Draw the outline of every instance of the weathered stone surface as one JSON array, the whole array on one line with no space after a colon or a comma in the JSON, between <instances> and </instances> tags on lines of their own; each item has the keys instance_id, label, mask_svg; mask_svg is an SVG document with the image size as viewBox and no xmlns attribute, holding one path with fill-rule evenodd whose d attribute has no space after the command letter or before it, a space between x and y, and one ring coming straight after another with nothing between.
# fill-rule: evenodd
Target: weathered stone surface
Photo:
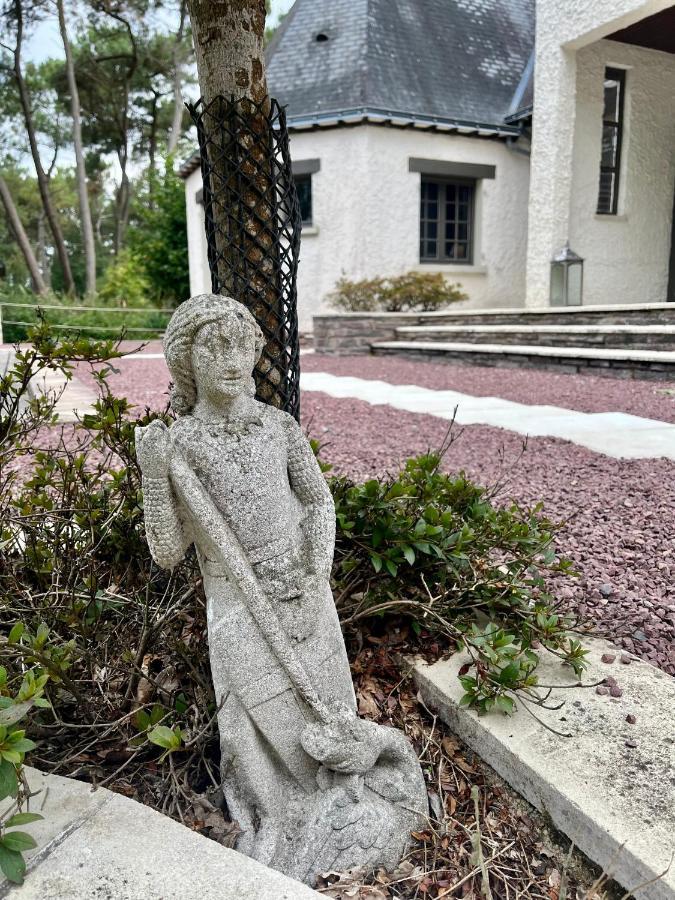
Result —
<instances>
[{"instance_id":1,"label":"weathered stone surface","mask_svg":"<svg viewBox=\"0 0 675 900\"><path fill-rule=\"evenodd\" d=\"M28 872L23 886L12 886L0 877L0 896L18 900L141 900L186 900L193 897L202 900L311 900L320 896L310 888L192 831L186 827L137 802L102 788L93 791L90 785L53 775L45 775L29 767L26 773L31 790L41 792L31 800L31 810L42 813L45 819L25 827L37 841L37 849L27 854Z\"/></svg>"},{"instance_id":2,"label":"weathered stone surface","mask_svg":"<svg viewBox=\"0 0 675 900\"><path fill-rule=\"evenodd\" d=\"M237 849L298 879L312 884L319 872L361 865L393 867L406 849L410 832L426 815L426 790L417 757L399 732L358 719L347 657L329 584L335 533L335 515L331 495L306 438L290 415L255 401L251 374L262 347L262 334L246 309L232 299L203 294L184 303L173 316L165 335L166 360L174 381L172 403L179 417L170 430L158 421L137 433L137 451L142 470L147 535L153 555L160 566L173 567L193 542L197 549L206 592L211 664L219 710L223 786L229 812L244 830Z\"/></svg>"},{"instance_id":3,"label":"weathered stone surface","mask_svg":"<svg viewBox=\"0 0 675 900\"><path fill-rule=\"evenodd\" d=\"M534 709L544 725L520 707L511 718L496 714L480 717L458 705L463 691L456 674L465 660L460 654L430 666L418 661L413 674L425 701L480 756L537 808L546 812L554 824L596 863L611 870L617 881L628 890L657 877L667 867L675 846L675 729L675 678L637 659L628 667L621 665L615 648L602 640L590 639L583 641L590 648L589 667L583 681L590 685L603 679L608 683L597 688L577 687L573 672L547 653L537 673L542 684L564 686L552 692L547 705L563 707L555 710ZM640 900L675 900L675 869L674 865L666 876L635 892ZM617 657L612 665L600 662L604 653ZM611 696L612 682L622 693L621 698ZM552 733L546 726L571 736L563 737Z\"/></svg>"}]
</instances>

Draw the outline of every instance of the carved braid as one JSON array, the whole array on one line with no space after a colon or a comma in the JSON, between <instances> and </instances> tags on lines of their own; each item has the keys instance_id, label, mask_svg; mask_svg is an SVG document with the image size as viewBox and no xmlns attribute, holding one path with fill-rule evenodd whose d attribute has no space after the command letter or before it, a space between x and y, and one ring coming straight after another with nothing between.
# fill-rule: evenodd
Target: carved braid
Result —
<instances>
[{"instance_id":1,"label":"carved braid","mask_svg":"<svg viewBox=\"0 0 675 900\"><path fill-rule=\"evenodd\" d=\"M310 568L317 574L325 577L329 576L332 563L335 539L335 511L331 493L308 441L298 425L291 416L286 416L288 467L289 481L294 492L304 508L305 515L301 525Z\"/></svg>"},{"instance_id":2,"label":"carved braid","mask_svg":"<svg viewBox=\"0 0 675 900\"><path fill-rule=\"evenodd\" d=\"M162 568L172 569L181 561L190 542L187 536L177 508L177 504L170 484L167 478L153 478L143 477L144 510L147 540L154 560Z\"/></svg>"}]
</instances>

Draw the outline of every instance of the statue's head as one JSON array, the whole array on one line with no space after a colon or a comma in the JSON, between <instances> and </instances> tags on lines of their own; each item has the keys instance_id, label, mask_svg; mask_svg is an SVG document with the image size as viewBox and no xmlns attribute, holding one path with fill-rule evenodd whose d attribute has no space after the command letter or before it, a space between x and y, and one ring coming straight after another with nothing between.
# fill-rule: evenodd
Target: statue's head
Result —
<instances>
[{"instance_id":1,"label":"statue's head","mask_svg":"<svg viewBox=\"0 0 675 900\"><path fill-rule=\"evenodd\" d=\"M213 294L202 294L191 298L180 305L174 313L167 327L164 339L165 358L174 384L170 402L177 415L185 415L191 412L199 396L206 394L214 398L230 398L242 392L253 393L254 389L251 374L263 350L264 340L261 330L248 310L240 303L231 298Z\"/></svg>"}]
</instances>

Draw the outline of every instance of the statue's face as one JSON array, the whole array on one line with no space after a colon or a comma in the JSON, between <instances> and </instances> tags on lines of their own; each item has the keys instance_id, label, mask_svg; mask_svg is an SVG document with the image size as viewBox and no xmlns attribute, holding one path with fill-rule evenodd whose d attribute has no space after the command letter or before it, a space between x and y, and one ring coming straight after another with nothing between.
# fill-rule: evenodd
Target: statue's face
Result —
<instances>
[{"instance_id":1,"label":"statue's face","mask_svg":"<svg viewBox=\"0 0 675 900\"><path fill-rule=\"evenodd\" d=\"M245 327L234 314L228 314L216 322L210 323L202 327L197 334L192 347L192 365L199 396L208 396L212 400L227 400L248 389L250 377L255 364L255 339L250 329Z\"/></svg>"}]
</instances>

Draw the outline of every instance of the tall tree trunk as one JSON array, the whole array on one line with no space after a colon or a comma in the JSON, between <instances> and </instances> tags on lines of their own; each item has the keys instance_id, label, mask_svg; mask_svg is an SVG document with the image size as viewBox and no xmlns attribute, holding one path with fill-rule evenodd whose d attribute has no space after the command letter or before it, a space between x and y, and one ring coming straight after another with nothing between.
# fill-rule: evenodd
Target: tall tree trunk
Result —
<instances>
[{"instance_id":1,"label":"tall tree trunk","mask_svg":"<svg viewBox=\"0 0 675 900\"><path fill-rule=\"evenodd\" d=\"M37 219L37 237L36 256L39 268L46 283L51 283L51 263L46 251L46 226L45 228L46 218L42 207L39 211Z\"/></svg>"},{"instance_id":2,"label":"tall tree trunk","mask_svg":"<svg viewBox=\"0 0 675 900\"><path fill-rule=\"evenodd\" d=\"M184 36L184 31L186 12L186 0L182 0L180 8L180 20L174 50L173 95L173 118L169 135L167 151L170 156L175 150L181 135L184 109L181 86L182 80L182 44Z\"/></svg>"},{"instance_id":3,"label":"tall tree trunk","mask_svg":"<svg viewBox=\"0 0 675 900\"><path fill-rule=\"evenodd\" d=\"M264 56L265 0L188 0L188 8L192 27L200 88L206 104L218 95L239 97L247 96L259 103L268 99Z\"/></svg>"},{"instance_id":4,"label":"tall tree trunk","mask_svg":"<svg viewBox=\"0 0 675 900\"><path fill-rule=\"evenodd\" d=\"M284 408L288 399L288 336L285 331L286 316L283 304L283 281L279 256L277 207L272 127L269 120L270 104L267 88L264 58L265 0L187 0L194 40L200 88L207 109L202 112L202 121L208 149L211 177L209 196L209 212L215 226L213 243L216 257L212 262L219 289L248 306L267 338L265 350L256 367L257 397L275 406ZM226 120L234 130L230 138L221 124ZM238 101L235 111L230 102Z\"/></svg>"},{"instance_id":5,"label":"tall tree trunk","mask_svg":"<svg viewBox=\"0 0 675 900\"><path fill-rule=\"evenodd\" d=\"M85 289L87 296L96 292L96 250L88 192L82 137L80 101L75 75L74 64L66 26L63 0L57 0L59 26L65 54L66 70L71 102L71 113L73 124L73 141L75 154L77 183L85 263Z\"/></svg>"},{"instance_id":6,"label":"tall tree trunk","mask_svg":"<svg viewBox=\"0 0 675 900\"><path fill-rule=\"evenodd\" d=\"M20 218L9 189L3 177L0 174L0 198L4 207L8 221L24 258L32 280L34 292L38 294L44 294L47 290L40 268Z\"/></svg>"},{"instance_id":7,"label":"tall tree trunk","mask_svg":"<svg viewBox=\"0 0 675 900\"><path fill-rule=\"evenodd\" d=\"M62 269L65 289L67 293L74 293L75 287L65 242L58 218L49 190L48 179L42 165L38 148L29 95L23 75L21 64L21 54L23 35L23 17L22 0L15 0L14 7L16 15L17 29L16 43L14 51L14 74L18 89L20 103L23 114L31 152L36 172L41 199L53 237L56 250Z\"/></svg>"}]
</instances>

